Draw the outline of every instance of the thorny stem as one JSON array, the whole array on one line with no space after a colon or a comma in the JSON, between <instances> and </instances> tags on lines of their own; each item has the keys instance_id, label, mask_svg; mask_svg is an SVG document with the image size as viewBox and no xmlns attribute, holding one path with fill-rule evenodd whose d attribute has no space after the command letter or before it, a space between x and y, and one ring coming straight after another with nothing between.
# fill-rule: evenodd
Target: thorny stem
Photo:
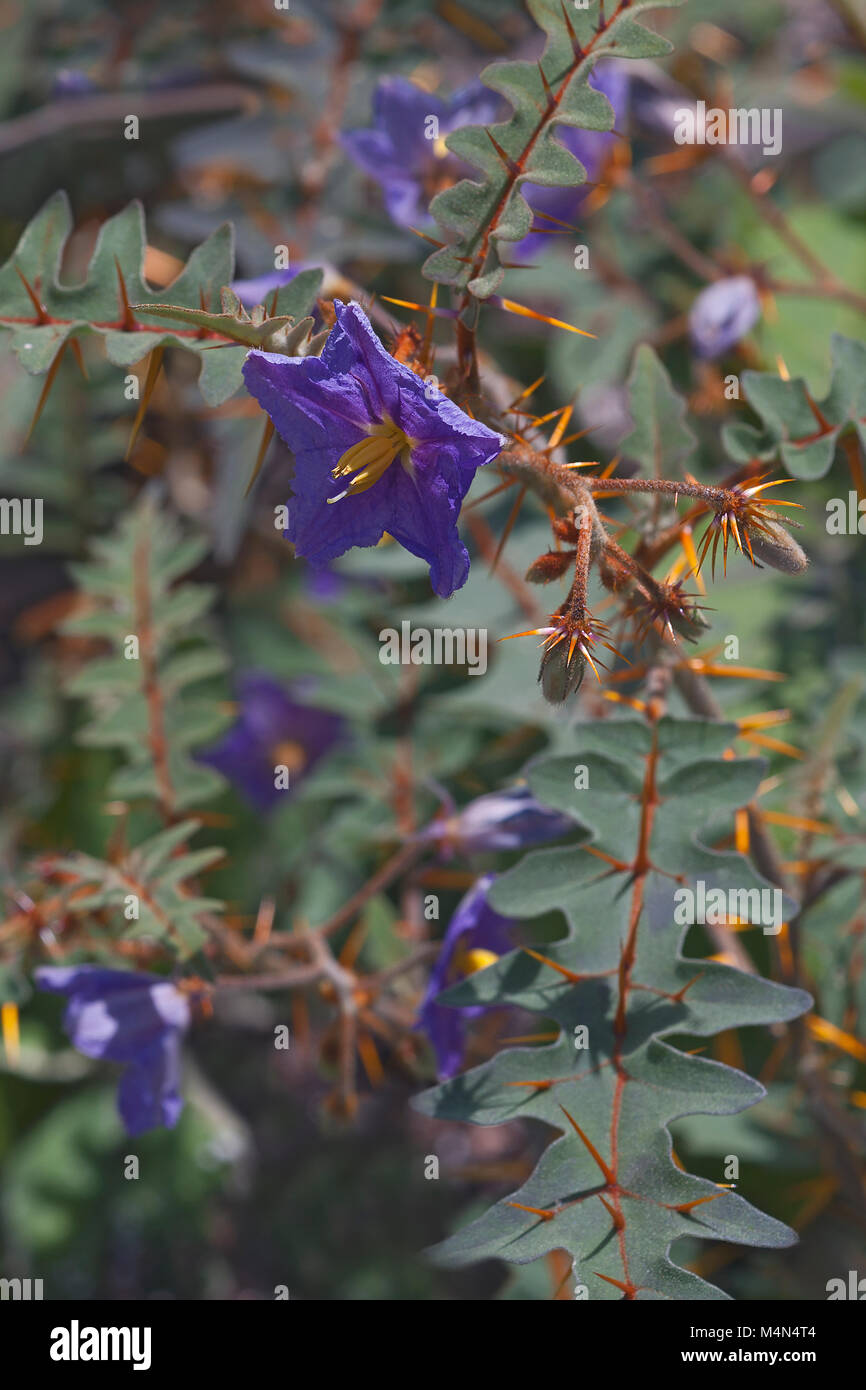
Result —
<instances>
[{"instance_id":1,"label":"thorny stem","mask_svg":"<svg viewBox=\"0 0 866 1390\"><path fill-rule=\"evenodd\" d=\"M509 201L527 161L539 140L558 111L560 103L574 75L591 54L599 41L621 14L631 8L632 0L619 0L612 14L601 23L584 49L575 44L574 60L558 80L555 88L549 95L547 107L528 138L521 154L506 171L506 179L503 191L487 218L469 276L470 281L481 273L488 258L492 233ZM477 312L477 302L471 291L466 289L461 298L458 325L458 356L463 391L472 391L471 381L477 382L477 355L474 320Z\"/></svg>"},{"instance_id":2,"label":"thorny stem","mask_svg":"<svg viewBox=\"0 0 866 1390\"><path fill-rule=\"evenodd\" d=\"M168 747L165 730L163 700L157 670L150 590L150 558L147 528L143 527L134 550L134 592L135 624L139 640L143 691L146 703L148 719L147 737L156 776L160 809L165 821L170 822L174 819L175 795L169 770Z\"/></svg>"}]
</instances>

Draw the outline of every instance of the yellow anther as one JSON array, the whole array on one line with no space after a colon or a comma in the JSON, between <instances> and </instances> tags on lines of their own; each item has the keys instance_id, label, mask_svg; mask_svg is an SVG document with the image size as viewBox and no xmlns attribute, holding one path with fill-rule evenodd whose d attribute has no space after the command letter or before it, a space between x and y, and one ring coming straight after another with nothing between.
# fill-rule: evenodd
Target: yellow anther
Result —
<instances>
[{"instance_id":1,"label":"yellow anther","mask_svg":"<svg viewBox=\"0 0 866 1390\"><path fill-rule=\"evenodd\" d=\"M337 502L347 495L354 495L367 490L378 481L397 456L401 455L405 467L410 467L411 440L392 420L386 418L383 422L370 427L368 437L351 446L341 457L332 472L332 477L337 480L353 475L345 490L337 496L328 499L329 503Z\"/></svg>"},{"instance_id":2,"label":"yellow anther","mask_svg":"<svg viewBox=\"0 0 866 1390\"><path fill-rule=\"evenodd\" d=\"M300 743L292 740L282 740L273 747L272 754L275 766L284 766L291 772L298 772L303 770L307 760L306 752Z\"/></svg>"},{"instance_id":3,"label":"yellow anther","mask_svg":"<svg viewBox=\"0 0 866 1390\"><path fill-rule=\"evenodd\" d=\"M475 948L463 951L458 954L456 963L461 974L469 975L496 963L499 957L495 952L481 948Z\"/></svg>"},{"instance_id":4,"label":"yellow anther","mask_svg":"<svg viewBox=\"0 0 866 1390\"><path fill-rule=\"evenodd\" d=\"M7 1061L11 1067L16 1067L20 1059L20 1044L19 1013L17 1005L11 1002L4 1002L0 1008L0 1022Z\"/></svg>"}]
</instances>

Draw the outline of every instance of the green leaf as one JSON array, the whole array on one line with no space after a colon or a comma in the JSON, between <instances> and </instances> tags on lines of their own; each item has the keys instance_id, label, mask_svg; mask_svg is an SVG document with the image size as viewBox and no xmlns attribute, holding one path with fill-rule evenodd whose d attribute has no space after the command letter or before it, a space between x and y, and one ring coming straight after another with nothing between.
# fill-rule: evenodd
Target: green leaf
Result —
<instances>
[{"instance_id":1,"label":"green leaf","mask_svg":"<svg viewBox=\"0 0 866 1390\"><path fill-rule=\"evenodd\" d=\"M146 241L143 208L135 201L103 225L85 279L75 286L59 282L59 269L73 222L66 194L54 194L26 227L12 256L0 270L0 327L10 330L13 350L27 371L37 375L46 372L68 340L91 334L103 339L108 360L120 368L132 366L157 347L172 346L196 353L202 361L201 390L210 405L220 404L241 387L244 354L230 346L214 351L213 334L251 346L272 345L272 350L289 350L308 337L312 321L293 325L292 321L307 314L314 303L322 272L301 272L282 297L281 317L256 324L211 310L234 276L234 240L232 226L224 224L192 252L183 270L169 288L171 304L163 303L167 291L154 292L143 278ZM167 329L142 320L166 316L179 326Z\"/></svg>"},{"instance_id":2,"label":"green leaf","mask_svg":"<svg viewBox=\"0 0 866 1390\"><path fill-rule=\"evenodd\" d=\"M756 458L766 462L779 458L794 477L810 481L823 477L832 466L839 437L848 430L856 429L862 446L866 448L866 345L835 333L831 339L832 372L828 396L813 408L814 397L802 379L786 380L773 373L744 372L742 376L743 391L749 404L760 418L762 427L739 423L726 427L723 433L724 446L735 462L747 462Z\"/></svg>"},{"instance_id":3,"label":"green leaf","mask_svg":"<svg viewBox=\"0 0 866 1390\"><path fill-rule=\"evenodd\" d=\"M628 383L629 409L636 428L619 444L619 452L625 457L639 462L648 473L655 477L676 476L694 451L697 443L695 436L685 424L686 404L673 387L669 374L651 346L643 344L636 351Z\"/></svg>"},{"instance_id":4,"label":"green leaf","mask_svg":"<svg viewBox=\"0 0 866 1390\"><path fill-rule=\"evenodd\" d=\"M126 763L109 778L108 794L121 799L153 799L168 818L218 795L225 783L219 773L191 756L221 732L229 717L221 693L201 694L201 684L221 674L227 666L226 654L208 637L201 620L213 600L213 588L187 585L172 587L183 573L200 562L207 547L201 536L183 536L176 524L144 494L133 512L123 519L114 534L93 544L93 559L72 568L76 580L93 605L93 611L70 619L63 630L107 638L112 653L90 659L68 682L67 693L87 700L94 718L79 732L79 741L87 746L120 749Z\"/></svg>"},{"instance_id":5,"label":"green leaf","mask_svg":"<svg viewBox=\"0 0 866 1390\"><path fill-rule=\"evenodd\" d=\"M584 167L556 138L557 126L606 131L613 128L613 111L607 99L587 83L595 63L602 57L651 58L670 52L670 43L636 22L639 15L662 4L679 4L682 0L636 0L624 11L620 6L599 31L599 0L592 0L586 10L578 10L554 0L528 0L533 18L548 36L541 62L510 61L491 64L480 74L485 84L512 102L512 117L489 128L505 159L498 152L484 126L467 126L450 134L445 141L450 150L482 173L481 182L465 179L434 197L430 211L447 234L448 245L434 252L424 265L427 277L469 291L478 299L495 293L505 273L502 263L503 245L521 240L530 231L533 216L520 187L525 183L562 187L578 186L587 179ZM555 98L550 104L540 68ZM576 34L577 50L573 44L569 25Z\"/></svg>"},{"instance_id":6,"label":"green leaf","mask_svg":"<svg viewBox=\"0 0 866 1390\"><path fill-rule=\"evenodd\" d=\"M677 913L677 892L704 879L707 888L772 890L740 854L715 852L701 840L697 806L732 812L754 795L763 764L724 757L736 729L705 722L663 719L654 731L635 721L579 725L573 754L539 760L529 771L533 791L543 803L571 815L587 836L578 845L532 851L494 882L491 905L510 917L533 918L559 909L569 925L567 939L542 948L547 961L518 950L447 990L439 1001L452 1007L517 1005L553 1021L557 1035L549 1044L507 1047L490 1061L427 1092L417 1103L425 1113L444 1119L494 1125L517 1119L539 1120L559 1132L524 1185L433 1252L437 1259L453 1265L495 1256L519 1264L564 1249L590 1299L720 1299L724 1293L673 1263L670 1248L681 1236L779 1248L794 1242L794 1232L723 1187L681 1171L672 1160L669 1125L682 1115L734 1115L763 1097L763 1088L740 1071L676 1049L672 1036L709 1036L729 1028L794 1019L811 1005L808 995L681 951L690 926ZM553 964L584 978L573 981Z\"/></svg>"}]
</instances>

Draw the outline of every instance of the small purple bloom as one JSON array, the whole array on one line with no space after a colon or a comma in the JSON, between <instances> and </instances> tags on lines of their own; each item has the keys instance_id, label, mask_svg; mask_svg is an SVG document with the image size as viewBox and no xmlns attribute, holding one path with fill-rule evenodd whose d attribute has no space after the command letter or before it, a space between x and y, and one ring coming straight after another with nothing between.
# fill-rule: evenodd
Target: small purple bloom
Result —
<instances>
[{"instance_id":1,"label":"small purple bloom","mask_svg":"<svg viewBox=\"0 0 866 1390\"><path fill-rule=\"evenodd\" d=\"M354 546L375 546L386 532L429 565L433 588L440 597L448 597L468 578L469 558L456 530L460 507L478 468L494 460L504 446L504 438L465 414L453 402L387 353L359 305L335 302L336 323L320 356L293 358L252 351L243 366L246 387L264 409L295 456L296 471L286 534L298 554L319 568Z\"/></svg>"},{"instance_id":2,"label":"small purple bloom","mask_svg":"<svg viewBox=\"0 0 866 1390\"><path fill-rule=\"evenodd\" d=\"M474 1005L455 1008L436 1003L436 996L467 975L485 967L512 949L509 931L514 923L495 912L487 903L487 894L496 876L486 875L480 878L460 902L452 918L433 969L419 1013L417 1026L427 1034L436 1053L438 1075L443 1079L453 1076L461 1066L464 1054L466 1022L498 1006Z\"/></svg>"},{"instance_id":3,"label":"small purple bloom","mask_svg":"<svg viewBox=\"0 0 866 1390\"><path fill-rule=\"evenodd\" d=\"M135 1135L157 1127L174 1127L184 1104L179 1090L181 1039L190 1022L190 998L168 980L145 974L86 965L66 967L44 967L34 971L38 988L69 996L63 1024L74 1047L88 1057L126 1063L118 1094L119 1112L129 1135Z\"/></svg>"},{"instance_id":4,"label":"small purple bloom","mask_svg":"<svg viewBox=\"0 0 866 1390\"><path fill-rule=\"evenodd\" d=\"M73 68L61 68L56 71L53 78L51 93L52 97L68 98L91 94L99 90L97 85L84 70Z\"/></svg>"},{"instance_id":5,"label":"small purple bloom","mask_svg":"<svg viewBox=\"0 0 866 1390\"><path fill-rule=\"evenodd\" d=\"M257 277L236 280L231 285L231 289L247 310L251 309L261 304L266 304L272 294L294 279L303 267L299 266L292 268L286 268L265 273Z\"/></svg>"},{"instance_id":6,"label":"small purple bloom","mask_svg":"<svg viewBox=\"0 0 866 1390\"><path fill-rule=\"evenodd\" d=\"M722 355L735 345L749 332L760 316L760 302L755 283L750 276L742 275L719 280L710 285L697 296L690 311L690 328L692 340L698 355L703 358L714 358Z\"/></svg>"},{"instance_id":7,"label":"small purple bloom","mask_svg":"<svg viewBox=\"0 0 866 1390\"><path fill-rule=\"evenodd\" d=\"M198 754L199 760L214 767L230 780L256 809L264 813L272 809L283 797L291 795L298 783L344 737L345 723L339 715L299 702L276 681L264 674L246 674L238 682L239 719L218 744ZM277 783L277 768L287 768L289 788L283 789Z\"/></svg>"},{"instance_id":8,"label":"small purple bloom","mask_svg":"<svg viewBox=\"0 0 866 1390\"><path fill-rule=\"evenodd\" d=\"M548 842L574 830L574 823L568 816L546 809L536 801L528 787L516 787L479 797L460 810L434 821L423 833L425 838L439 840L446 852L463 854L516 849Z\"/></svg>"},{"instance_id":9,"label":"small purple bloom","mask_svg":"<svg viewBox=\"0 0 866 1390\"><path fill-rule=\"evenodd\" d=\"M407 227L429 222L429 203L435 194L471 171L444 146L444 137L464 125L489 123L498 119L502 104L498 97L476 80L447 99L438 98L400 75L380 80L374 95L374 120L372 128L342 133L341 145L357 165L382 185L388 214L397 225Z\"/></svg>"}]
</instances>

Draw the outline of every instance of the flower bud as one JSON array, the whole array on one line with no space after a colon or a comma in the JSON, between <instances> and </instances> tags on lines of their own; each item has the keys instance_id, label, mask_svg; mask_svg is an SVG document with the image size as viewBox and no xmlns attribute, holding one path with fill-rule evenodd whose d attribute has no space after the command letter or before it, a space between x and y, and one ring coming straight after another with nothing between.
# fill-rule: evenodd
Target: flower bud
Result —
<instances>
[{"instance_id":1,"label":"flower bud","mask_svg":"<svg viewBox=\"0 0 866 1390\"><path fill-rule=\"evenodd\" d=\"M754 559L788 574L802 573L807 567L809 562L805 552L781 524L769 518L762 518L762 529L749 528L748 537Z\"/></svg>"},{"instance_id":2,"label":"flower bud","mask_svg":"<svg viewBox=\"0 0 866 1390\"><path fill-rule=\"evenodd\" d=\"M738 343L752 328L760 316L760 303L755 283L749 276L741 275L717 280L698 295L692 307L689 318L692 341L699 356L703 358L720 357Z\"/></svg>"},{"instance_id":3,"label":"flower bud","mask_svg":"<svg viewBox=\"0 0 866 1390\"><path fill-rule=\"evenodd\" d=\"M576 649L569 660L569 641L563 640L547 650L542 659L538 678L545 698L550 703L556 705L561 704L580 688L586 671L586 662L582 654Z\"/></svg>"},{"instance_id":4,"label":"flower bud","mask_svg":"<svg viewBox=\"0 0 866 1390\"><path fill-rule=\"evenodd\" d=\"M530 566L526 574L526 580L532 583L545 584L561 577L574 561L574 551L552 551L538 557Z\"/></svg>"}]
</instances>

